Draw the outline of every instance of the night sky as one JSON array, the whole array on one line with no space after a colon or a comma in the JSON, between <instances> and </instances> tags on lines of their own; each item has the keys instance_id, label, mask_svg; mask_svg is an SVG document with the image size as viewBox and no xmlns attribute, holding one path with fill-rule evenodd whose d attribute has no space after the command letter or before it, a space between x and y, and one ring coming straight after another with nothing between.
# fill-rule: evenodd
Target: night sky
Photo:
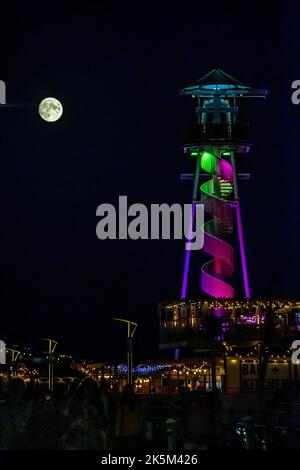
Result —
<instances>
[{"instance_id":1,"label":"night sky","mask_svg":"<svg viewBox=\"0 0 300 470\"><path fill-rule=\"evenodd\" d=\"M124 359L125 328L111 320L116 315L135 320L140 324L136 340L137 358L158 357L158 302L179 298L184 257L183 241L112 240L101 241L96 238L96 207L103 202L116 204L119 195L127 195L130 203L190 202L192 188L190 183L179 181L180 173L193 171L181 150L183 125L194 121L194 103L187 97L179 97L179 90L215 67L220 68L249 85L271 90L268 100L245 100L240 103L242 119L251 121L253 149L249 155L240 157L239 168L252 174L251 181L239 183L252 294L257 296L300 297L299 258L299 178L300 168L299 137L300 107L291 103L291 82L300 78L299 62L300 15L294 2L236 2L219 0L214 2L104 1L64 2L10 2L10 9L1 5L1 47L0 78L7 83L7 103L19 103L25 106L0 111L1 199L1 331L16 339L37 346L41 337L51 336L59 340L61 350L99 359ZM63 102L64 117L55 124L46 124L37 114L37 104L44 96L55 96ZM190 296L200 296L200 267L205 255L198 253L193 256Z\"/></svg>"}]
</instances>

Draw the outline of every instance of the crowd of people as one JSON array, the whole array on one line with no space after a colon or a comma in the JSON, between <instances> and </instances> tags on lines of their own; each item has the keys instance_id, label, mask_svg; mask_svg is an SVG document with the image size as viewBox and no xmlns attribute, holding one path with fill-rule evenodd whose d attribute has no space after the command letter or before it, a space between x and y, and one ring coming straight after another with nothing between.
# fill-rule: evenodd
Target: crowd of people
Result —
<instances>
[{"instance_id":1,"label":"crowd of people","mask_svg":"<svg viewBox=\"0 0 300 470\"><path fill-rule=\"evenodd\" d=\"M259 414L254 417L254 412L250 409L245 413L239 413L231 406L225 417L222 401L211 393L192 391L177 396L176 401L169 400L163 412L165 400L157 398L155 405L155 396L150 396L150 402L136 394L132 386L127 383L121 394L112 392L108 382L104 380L99 384L90 378L86 378L78 383L74 382L70 389L57 387L53 393L46 388L35 388L18 378L13 378L9 383L0 403L0 449L51 450L97 450L101 451L120 450L138 451L160 448L171 450L182 449L249 448L267 448L278 445L295 446L300 437L295 430L299 417L293 407L289 405L290 411L284 410L280 411L278 403L284 400L283 391L266 404ZM291 426L295 431L292 438L288 433L278 435L273 431L280 425ZM255 423L263 427L263 435L259 437L253 426ZM289 404L293 402L290 396L284 401ZM289 435L288 443L283 439Z\"/></svg>"},{"instance_id":2,"label":"crowd of people","mask_svg":"<svg viewBox=\"0 0 300 470\"><path fill-rule=\"evenodd\" d=\"M28 390L21 378L14 378L9 383L6 398L0 402L0 449L41 449L102 450L116 448L133 449L138 447L143 434L144 426L144 421L140 399L130 385L126 385L121 395L118 399L111 393L108 383L104 380L99 386L94 380L87 378L70 390L58 389L53 393L48 390Z\"/></svg>"}]
</instances>

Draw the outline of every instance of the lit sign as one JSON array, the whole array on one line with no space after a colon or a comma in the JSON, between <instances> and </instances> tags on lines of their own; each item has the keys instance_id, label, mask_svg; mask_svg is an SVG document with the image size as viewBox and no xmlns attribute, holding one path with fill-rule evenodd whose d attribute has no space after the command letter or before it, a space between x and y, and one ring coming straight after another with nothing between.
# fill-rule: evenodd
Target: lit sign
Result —
<instances>
[{"instance_id":1,"label":"lit sign","mask_svg":"<svg viewBox=\"0 0 300 470\"><path fill-rule=\"evenodd\" d=\"M276 390L282 388L289 383L289 368L287 363L270 362L267 364L267 368L264 380L263 389L269 391ZM241 362L241 391L257 391L259 388L259 379L258 362Z\"/></svg>"}]
</instances>

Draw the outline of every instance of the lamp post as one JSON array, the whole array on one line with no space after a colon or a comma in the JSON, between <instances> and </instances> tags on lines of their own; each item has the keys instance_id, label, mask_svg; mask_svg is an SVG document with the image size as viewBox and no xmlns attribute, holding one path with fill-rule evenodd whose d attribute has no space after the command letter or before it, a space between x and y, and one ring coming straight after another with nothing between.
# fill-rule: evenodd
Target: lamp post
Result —
<instances>
[{"instance_id":1,"label":"lamp post","mask_svg":"<svg viewBox=\"0 0 300 470\"><path fill-rule=\"evenodd\" d=\"M12 353L11 361L12 363L16 362L17 359L20 354L20 351L13 349L7 348L7 352L8 351Z\"/></svg>"},{"instance_id":2,"label":"lamp post","mask_svg":"<svg viewBox=\"0 0 300 470\"><path fill-rule=\"evenodd\" d=\"M127 383L131 385L132 385L132 381L133 361L133 337L137 328L138 324L129 320L118 318L113 318L113 320L128 324L127 325Z\"/></svg>"},{"instance_id":3,"label":"lamp post","mask_svg":"<svg viewBox=\"0 0 300 470\"><path fill-rule=\"evenodd\" d=\"M53 354L56 347L58 343L56 340L47 338L44 338L45 341L48 341L48 389L51 391L53 391Z\"/></svg>"},{"instance_id":4,"label":"lamp post","mask_svg":"<svg viewBox=\"0 0 300 470\"><path fill-rule=\"evenodd\" d=\"M20 351L14 349L8 348L5 350L11 353L11 361L12 367L13 377L15 377L15 365L18 358L20 354Z\"/></svg>"}]
</instances>

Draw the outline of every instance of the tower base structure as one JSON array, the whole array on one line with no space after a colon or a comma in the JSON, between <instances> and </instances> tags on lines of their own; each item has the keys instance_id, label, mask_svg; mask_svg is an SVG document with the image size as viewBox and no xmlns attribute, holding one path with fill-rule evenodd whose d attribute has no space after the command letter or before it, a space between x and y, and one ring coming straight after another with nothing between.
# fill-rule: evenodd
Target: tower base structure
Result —
<instances>
[{"instance_id":1,"label":"tower base structure","mask_svg":"<svg viewBox=\"0 0 300 470\"><path fill-rule=\"evenodd\" d=\"M193 389L197 389L194 383L197 378L200 388L209 391L218 389L225 392L238 393L244 391L276 391L300 380L300 351L298 364L294 362L295 341L300 340L300 300L270 299L208 299L206 300L195 300L177 301L159 305L160 323L160 350L169 350L173 358L175 350L180 350L180 361L184 364L201 364L191 369L193 376L187 377L188 381L192 380Z\"/></svg>"}]
</instances>

